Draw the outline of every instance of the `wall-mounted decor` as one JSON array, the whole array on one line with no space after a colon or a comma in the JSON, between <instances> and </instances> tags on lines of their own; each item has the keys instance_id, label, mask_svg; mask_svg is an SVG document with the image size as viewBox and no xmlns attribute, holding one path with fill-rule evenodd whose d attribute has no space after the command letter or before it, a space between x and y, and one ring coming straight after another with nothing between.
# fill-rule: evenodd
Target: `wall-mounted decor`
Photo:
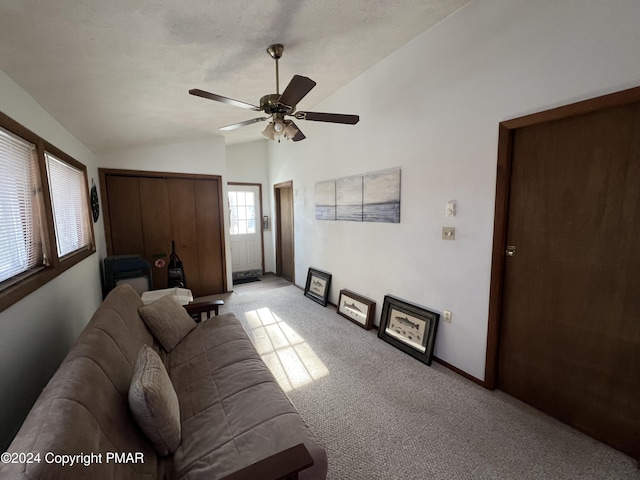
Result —
<instances>
[{"instance_id":1,"label":"wall-mounted decor","mask_svg":"<svg viewBox=\"0 0 640 480\"><path fill-rule=\"evenodd\" d=\"M317 220L333 220L367 222L400 223L400 202L401 168L395 168L315 183L315 215Z\"/></svg>"},{"instance_id":2,"label":"wall-mounted decor","mask_svg":"<svg viewBox=\"0 0 640 480\"><path fill-rule=\"evenodd\" d=\"M332 275L327 272L313 268L309 268L307 278L304 295L322 305L325 306L327 305L330 286Z\"/></svg>"},{"instance_id":3,"label":"wall-mounted decor","mask_svg":"<svg viewBox=\"0 0 640 480\"><path fill-rule=\"evenodd\" d=\"M341 289L340 293L337 313L350 320L362 327L368 330L372 328L373 320L375 313L375 309L376 303L372 300L345 289Z\"/></svg>"},{"instance_id":4,"label":"wall-mounted decor","mask_svg":"<svg viewBox=\"0 0 640 480\"><path fill-rule=\"evenodd\" d=\"M354 221L363 222L363 175L357 176L338 178L335 183L336 187L336 220L343 221Z\"/></svg>"},{"instance_id":5,"label":"wall-mounted decor","mask_svg":"<svg viewBox=\"0 0 640 480\"><path fill-rule=\"evenodd\" d=\"M400 168L395 169L370 173L363 176L363 221L370 222L400 223Z\"/></svg>"},{"instance_id":6,"label":"wall-mounted decor","mask_svg":"<svg viewBox=\"0 0 640 480\"><path fill-rule=\"evenodd\" d=\"M384 299L381 321L377 336L417 359L426 364L431 365L439 316L439 314L428 310L422 307L392 296L386 295Z\"/></svg>"},{"instance_id":7,"label":"wall-mounted decor","mask_svg":"<svg viewBox=\"0 0 640 480\"><path fill-rule=\"evenodd\" d=\"M319 182L315 184L315 216L317 220L336 220L336 183L334 179L329 181Z\"/></svg>"},{"instance_id":8,"label":"wall-mounted decor","mask_svg":"<svg viewBox=\"0 0 640 480\"><path fill-rule=\"evenodd\" d=\"M90 192L91 208L92 212L93 222L96 223L99 218L100 209L97 191L97 188L92 178L92 186Z\"/></svg>"}]
</instances>

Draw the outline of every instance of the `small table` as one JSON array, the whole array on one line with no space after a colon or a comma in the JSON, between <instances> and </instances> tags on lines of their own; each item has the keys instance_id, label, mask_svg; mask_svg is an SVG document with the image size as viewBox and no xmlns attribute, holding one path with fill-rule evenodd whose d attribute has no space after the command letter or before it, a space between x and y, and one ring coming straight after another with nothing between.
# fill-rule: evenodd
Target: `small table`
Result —
<instances>
[{"instance_id":1,"label":"small table","mask_svg":"<svg viewBox=\"0 0 640 480\"><path fill-rule=\"evenodd\" d=\"M206 312L206 318L210 319L212 310L216 316L219 312L219 307L224 304L224 300L210 300L212 301L194 302L189 303L183 306L189 315L198 323L201 321L201 314Z\"/></svg>"}]
</instances>

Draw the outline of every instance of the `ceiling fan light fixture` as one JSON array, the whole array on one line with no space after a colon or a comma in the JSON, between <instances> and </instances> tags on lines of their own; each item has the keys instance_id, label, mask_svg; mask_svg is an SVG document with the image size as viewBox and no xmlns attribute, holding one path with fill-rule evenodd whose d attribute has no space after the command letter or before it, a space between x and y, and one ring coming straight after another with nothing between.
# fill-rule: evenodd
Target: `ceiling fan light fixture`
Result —
<instances>
[{"instance_id":1,"label":"ceiling fan light fixture","mask_svg":"<svg viewBox=\"0 0 640 480\"><path fill-rule=\"evenodd\" d=\"M263 129L262 135L271 140L275 140L275 135L276 135L274 127L273 122L270 122L264 130Z\"/></svg>"},{"instance_id":2,"label":"ceiling fan light fixture","mask_svg":"<svg viewBox=\"0 0 640 480\"><path fill-rule=\"evenodd\" d=\"M278 119L277 119L272 122L272 123L275 134L275 135L279 135L278 136L283 134L285 130L285 126L282 120Z\"/></svg>"},{"instance_id":3,"label":"ceiling fan light fixture","mask_svg":"<svg viewBox=\"0 0 640 480\"><path fill-rule=\"evenodd\" d=\"M294 138L299 131L292 123L293 122L289 122L284 128L284 134L286 138L290 140Z\"/></svg>"}]
</instances>

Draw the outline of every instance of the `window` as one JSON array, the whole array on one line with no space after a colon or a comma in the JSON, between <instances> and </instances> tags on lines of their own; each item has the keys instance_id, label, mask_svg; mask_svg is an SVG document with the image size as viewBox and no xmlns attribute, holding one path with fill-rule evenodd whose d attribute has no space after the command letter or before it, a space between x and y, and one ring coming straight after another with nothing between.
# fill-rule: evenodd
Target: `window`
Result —
<instances>
[{"instance_id":1,"label":"window","mask_svg":"<svg viewBox=\"0 0 640 480\"><path fill-rule=\"evenodd\" d=\"M89 200L86 167L5 115L0 112L0 312L95 252L92 224L89 213Z\"/></svg>"},{"instance_id":2,"label":"window","mask_svg":"<svg viewBox=\"0 0 640 480\"><path fill-rule=\"evenodd\" d=\"M45 153L53 215L58 256L62 257L90 245L91 241L89 211L86 197L87 183L83 171L57 158L49 153Z\"/></svg>"},{"instance_id":3,"label":"window","mask_svg":"<svg viewBox=\"0 0 640 480\"><path fill-rule=\"evenodd\" d=\"M255 196L253 192L232 191L228 193L230 213L230 235L256 234L255 209Z\"/></svg>"},{"instance_id":4,"label":"window","mask_svg":"<svg viewBox=\"0 0 640 480\"><path fill-rule=\"evenodd\" d=\"M0 163L2 167L2 175L0 175L0 283L44 265L42 242L43 235L39 199L37 154L35 145L16 136L0 127Z\"/></svg>"}]
</instances>

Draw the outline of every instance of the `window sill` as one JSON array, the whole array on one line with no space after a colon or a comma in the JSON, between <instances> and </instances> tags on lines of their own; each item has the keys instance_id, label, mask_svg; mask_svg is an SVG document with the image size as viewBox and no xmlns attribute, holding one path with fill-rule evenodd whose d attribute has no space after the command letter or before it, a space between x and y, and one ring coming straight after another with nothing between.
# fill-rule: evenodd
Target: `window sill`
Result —
<instances>
[{"instance_id":1,"label":"window sill","mask_svg":"<svg viewBox=\"0 0 640 480\"><path fill-rule=\"evenodd\" d=\"M97 251L94 246L91 246L68 255L59 261L56 266L43 267L34 272L32 271L27 274L22 274L12 279L6 280L0 288L0 313L47 283L51 281L64 272L90 256ZM17 278L23 275L23 278Z\"/></svg>"}]
</instances>

